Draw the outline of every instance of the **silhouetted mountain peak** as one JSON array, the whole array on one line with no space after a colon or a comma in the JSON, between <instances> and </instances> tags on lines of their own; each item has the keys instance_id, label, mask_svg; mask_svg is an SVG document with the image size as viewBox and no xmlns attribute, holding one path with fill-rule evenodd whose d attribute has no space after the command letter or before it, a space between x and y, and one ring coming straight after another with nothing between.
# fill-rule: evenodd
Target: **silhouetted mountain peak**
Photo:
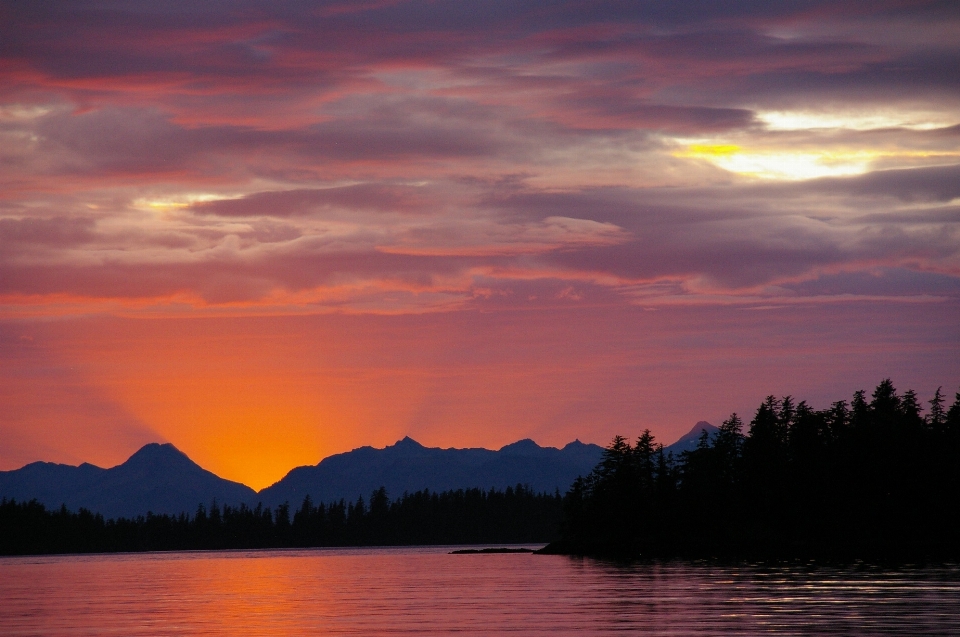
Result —
<instances>
[{"instance_id":1,"label":"silhouetted mountain peak","mask_svg":"<svg viewBox=\"0 0 960 637\"><path fill-rule=\"evenodd\" d=\"M393 446L394 448L403 449L424 449L425 447L421 444L413 439L409 436L405 436L404 438L396 442Z\"/></svg>"},{"instance_id":2,"label":"silhouetted mountain peak","mask_svg":"<svg viewBox=\"0 0 960 637\"><path fill-rule=\"evenodd\" d=\"M499 452L515 455L530 455L544 450L544 448L539 446L536 442L528 438L511 443L500 448Z\"/></svg>"},{"instance_id":3,"label":"silhouetted mountain peak","mask_svg":"<svg viewBox=\"0 0 960 637\"><path fill-rule=\"evenodd\" d=\"M188 456L171 444L150 443L142 447L123 463L106 470L87 463L77 466L36 463L15 471L0 473L0 494L26 500L36 498L52 509L63 503L73 510L83 507L110 517L143 515L148 512L176 514L195 510L198 504L208 504L214 499L223 504L254 504L257 492L241 484L222 479L193 462Z\"/></svg>"},{"instance_id":4,"label":"silhouetted mountain peak","mask_svg":"<svg viewBox=\"0 0 960 637\"><path fill-rule=\"evenodd\" d=\"M699 440L702 431L706 430L708 434L712 436L719 429L706 421L698 421L690 431L679 439L676 443Z\"/></svg>"},{"instance_id":5,"label":"silhouetted mountain peak","mask_svg":"<svg viewBox=\"0 0 960 637\"><path fill-rule=\"evenodd\" d=\"M124 464L139 464L161 462L176 462L181 463L185 461L191 464L195 464L189 457L170 443L148 443L142 447L129 458Z\"/></svg>"},{"instance_id":6,"label":"silhouetted mountain peak","mask_svg":"<svg viewBox=\"0 0 960 637\"><path fill-rule=\"evenodd\" d=\"M151 443L142 447L123 463L113 468L120 475L127 476L131 479L135 476L165 476L165 479L174 476L184 479L188 476L195 480L210 473L192 460L184 453L169 443Z\"/></svg>"},{"instance_id":7,"label":"silhouetted mountain peak","mask_svg":"<svg viewBox=\"0 0 960 637\"><path fill-rule=\"evenodd\" d=\"M155 442L146 444L137 451L131 457L168 454L177 454L186 457L184 454L171 443L157 443Z\"/></svg>"},{"instance_id":8,"label":"silhouetted mountain peak","mask_svg":"<svg viewBox=\"0 0 960 637\"><path fill-rule=\"evenodd\" d=\"M682 453L686 451L692 451L697 448L701 434L705 430L710 438L710 444L713 444L713 437L719 429L706 421L700 421L695 424L691 430L675 442L664 447L664 452L673 453L677 458Z\"/></svg>"}]
</instances>

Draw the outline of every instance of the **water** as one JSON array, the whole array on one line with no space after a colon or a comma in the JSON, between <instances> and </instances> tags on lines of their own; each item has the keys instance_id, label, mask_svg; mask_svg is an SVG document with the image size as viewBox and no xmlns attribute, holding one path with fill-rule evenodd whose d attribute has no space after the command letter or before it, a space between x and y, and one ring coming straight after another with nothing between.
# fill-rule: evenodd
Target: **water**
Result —
<instances>
[{"instance_id":1,"label":"water","mask_svg":"<svg viewBox=\"0 0 960 637\"><path fill-rule=\"evenodd\" d=\"M619 565L585 559L525 554L450 555L451 546L422 548L337 549L0 558L0 635L86 636L231 635L550 635L826 635L960 635L960 567L913 568L724 566L686 563Z\"/></svg>"}]
</instances>

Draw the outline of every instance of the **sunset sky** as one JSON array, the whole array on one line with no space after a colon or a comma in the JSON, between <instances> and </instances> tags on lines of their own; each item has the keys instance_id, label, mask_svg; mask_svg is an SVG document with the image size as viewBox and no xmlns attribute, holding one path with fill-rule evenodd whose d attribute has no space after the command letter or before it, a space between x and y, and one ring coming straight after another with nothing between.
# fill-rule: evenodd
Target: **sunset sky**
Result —
<instances>
[{"instance_id":1,"label":"sunset sky","mask_svg":"<svg viewBox=\"0 0 960 637\"><path fill-rule=\"evenodd\" d=\"M633 437L646 427L667 444L704 419L717 424L735 410L748 418L766 394L792 394L820 409L889 378L927 401L940 384L951 399L960 385L960 5L954 1L789 2L397 1L298 2L0 2L0 471L38 460L115 466L147 441L171 442L208 470L260 489L292 469L362 445L385 446L408 434L427 446L496 448L525 437L556 447L575 439L604 444L617 432Z\"/></svg>"}]
</instances>

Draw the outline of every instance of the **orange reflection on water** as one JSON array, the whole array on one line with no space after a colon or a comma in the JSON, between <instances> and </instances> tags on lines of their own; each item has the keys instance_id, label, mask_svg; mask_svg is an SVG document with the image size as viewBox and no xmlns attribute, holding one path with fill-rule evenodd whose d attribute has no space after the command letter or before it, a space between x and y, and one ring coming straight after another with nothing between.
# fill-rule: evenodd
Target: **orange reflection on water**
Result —
<instances>
[{"instance_id":1,"label":"orange reflection on water","mask_svg":"<svg viewBox=\"0 0 960 637\"><path fill-rule=\"evenodd\" d=\"M9 637L28 635L75 637L93 635L156 636L285 635L476 635L509 634L550 636L635 634L711 636L778 634L853 635L960 635L960 570L957 566L892 569L857 567L720 565L674 562L625 565L554 556L520 554L450 555L450 547L217 552L0 558L0 634Z\"/></svg>"}]
</instances>

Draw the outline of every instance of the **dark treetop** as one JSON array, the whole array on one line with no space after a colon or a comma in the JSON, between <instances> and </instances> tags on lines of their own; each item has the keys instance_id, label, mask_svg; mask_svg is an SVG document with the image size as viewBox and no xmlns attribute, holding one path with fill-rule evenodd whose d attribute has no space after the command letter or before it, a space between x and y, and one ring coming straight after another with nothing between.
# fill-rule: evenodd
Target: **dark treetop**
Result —
<instances>
[{"instance_id":1,"label":"dark treetop","mask_svg":"<svg viewBox=\"0 0 960 637\"><path fill-rule=\"evenodd\" d=\"M960 557L960 392L948 410L939 388L925 416L914 391L898 395L890 381L885 379L869 398L864 391L855 392L852 403L838 402L822 412L788 398L767 397L747 427L735 413L712 436L704 432L696 448L671 459L646 430L633 445L618 435L606 450L602 461L587 477L577 480L564 501L563 539L547 548L553 552L632 557L693 557L923 559L955 559Z\"/></svg>"},{"instance_id":2,"label":"dark treetop","mask_svg":"<svg viewBox=\"0 0 960 637\"><path fill-rule=\"evenodd\" d=\"M258 507L200 506L194 515L150 515L129 519L107 520L86 510L71 514L65 507L49 512L41 503L0 500L0 554L28 554L164 550L229 549L334 546L514 543L547 542L558 537L562 500L560 493L538 495L520 485L500 491L475 489L440 492L419 491L391 501L382 487L371 494L367 503L362 497L353 502L314 503L307 497L295 511L286 503L274 509Z\"/></svg>"}]
</instances>

